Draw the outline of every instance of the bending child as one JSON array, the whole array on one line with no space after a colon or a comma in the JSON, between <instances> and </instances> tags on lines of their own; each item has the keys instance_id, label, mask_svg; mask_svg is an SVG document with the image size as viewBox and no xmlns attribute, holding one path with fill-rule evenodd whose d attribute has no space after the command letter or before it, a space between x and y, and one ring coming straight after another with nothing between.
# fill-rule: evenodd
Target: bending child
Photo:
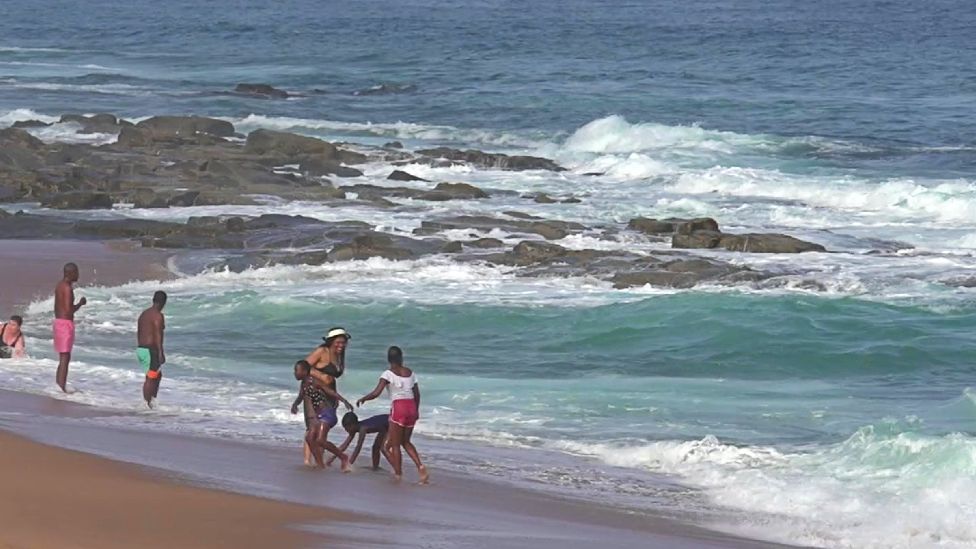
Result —
<instances>
[{"instance_id":1,"label":"bending child","mask_svg":"<svg viewBox=\"0 0 976 549\"><path fill-rule=\"evenodd\" d=\"M380 377L378 384L372 392L357 401L357 406L376 398L386 389L390 392L391 408L389 419L388 447L391 454L395 477L399 481L402 477L402 456L401 447L406 451L417 467L421 484L426 484L429 480L429 475L416 449L411 441L412 432L419 417L420 393L418 382L412 370L403 365L403 353L399 347L393 346L388 349L388 359L389 367Z\"/></svg>"},{"instance_id":2,"label":"bending child","mask_svg":"<svg viewBox=\"0 0 976 549\"><path fill-rule=\"evenodd\" d=\"M359 437L355 449L350 458L350 464L354 463L361 451L367 435L376 434L372 448L372 467L374 471L379 470L379 465L381 453L389 463L393 463L391 455L385 443L387 438L389 422L389 414L376 415L360 421L354 412L347 412L343 417L341 422L348 435L345 441L338 446L341 451L345 451L358 433ZM327 466L331 465L335 458L334 456L325 461Z\"/></svg>"}]
</instances>

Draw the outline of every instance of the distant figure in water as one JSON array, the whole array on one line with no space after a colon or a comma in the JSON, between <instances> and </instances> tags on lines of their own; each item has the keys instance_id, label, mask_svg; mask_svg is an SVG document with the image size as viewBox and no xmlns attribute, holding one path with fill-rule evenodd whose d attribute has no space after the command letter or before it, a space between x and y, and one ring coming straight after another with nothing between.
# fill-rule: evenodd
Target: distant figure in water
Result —
<instances>
[{"instance_id":1,"label":"distant figure in water","mask_svg":"<svg viewBox=\"0 0 976 549\"><path fill-rule=\"evenodd\" d=\"M142 312L138 319L136 356L146 375L143 387L143 396L149 408L153 408L153 401L157 396L162 377L161 367L166 361L164 346L165 319L162 312L167 302L167 294L162 291L156 291L153 296L152 306Z\"/></svg>"},{"instance_id":2,"label":"distant figure in water","mask_svg":"<svg viewBox=\"0 0 976 549\"><path fill-rule=\"evenodd\" d=\"M389 417L389 433L387 439L396 481L402 480L402 456L401 447L406 451L417 467L421 484L429 483L429 474L411 440L413 429L419 418L420 392L417 379L412 370L403 365L403 351L395 345L388 349L388 358L389 368L381 375L378 383L372 392L357 401L357 406L378 397L385 388L389 391L391 399L391 411Z\"/></svg>"},{"instance_id":3,"label":"distant figure in water","mask_svg":"<svg viewBox=\"0 0 976 549\"><path fill-rule=\"evenodd\" d=\"M311 365L306 361L299 361L296 365L296 378L300 375L305 376L302 385L303 396L307 401L307 406L314 410L315 415L309 422L309 428L306 434L306 440L312 452L316 465L320 468L324 468L325 464L323 458L325 449L340 460L342 472L350 472L349 457L327 439L329 430L337 424L336 407L338 402L342 402L348 409L352 410L352 405L331 387L324 384L311 375L312 371Z\"/></svg>"},{"instance_id":4,"label":"distant figure in water","mask_svg":"<svg viewBox=\"0 0 976 549\"><path fill-rule=\"evenodd\" d=\"M343 417L341 423L348 435L345 441L339 445L339 449L344 452L358 434L358 439L355 450L350 457L350 464L354 463L361 451L367 435L376 434L372 447L372 467L374 471L379 470L380 455L383 455L392 466L393 460L386 443L389 424L389 414L376 415L361 421L354 412L348 412ZM335 458L331 456L325 465L330 465Z\"/></svg>"},{"instance_id":5,"label":"distant figure in water","mask_svg":"<svg viewBox=\"0 0 976 549\"><path fill-rule=\"evenodd\" d=\"M54 349L59 355L59 364L56 376L56 382L63 392L68 392L66 387L67 383L68 370L75 338L75 331L74 314L88 302L83 296L76 304L74 300L74 290L73 286L79 279L79 269L75 263L67 263L63 268L63 278L57 285L55 290L53 331Z\"/></svg>"},{"instance_id":6,"label":"distant figure in water","mask_svg":"<svg viewBox=\"0 0 976 549\"><path fill-rule=\"evenodd\" d=\"M24 358L26 354L23 334L21 330L23 323L23 317L16 315L10 317L9 322L0 324L0 359L9 358Z\"/></svg>"}]
</instances>

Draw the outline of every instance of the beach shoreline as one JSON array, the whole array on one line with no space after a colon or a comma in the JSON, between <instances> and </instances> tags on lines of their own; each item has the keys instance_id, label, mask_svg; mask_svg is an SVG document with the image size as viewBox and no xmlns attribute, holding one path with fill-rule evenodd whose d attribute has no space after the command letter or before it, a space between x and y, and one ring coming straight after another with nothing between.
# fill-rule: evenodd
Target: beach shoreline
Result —
<instances>
[{"instance_id":1,"label":"beach shoreline","mask_svg":"<svg viewBox=\"0 0 976 549\"><path fill-rule=\"evenodd\" d=\"M301 467L292 448L275 448L220 439L129 430L107 426L100 420L120 414L50 397L0 390L0 445L3 449L0 482L13 495L0 510L0 547L129 547L136 540L150 539L144 546L208 547L228 539L241 547L286 547L331 546L327 541L347 537L341 546L358 547L389 546L391 527L399 534L394 546L425 547L438 539L437 547L522 547L528 536L538 548L587 547L598 542L605 547L727 548L784 546L721 534L667 519L624 511L474 479L435 468L433 487L392 483L387 475L361 470L346 476L333 469L317 472ZM51 513L31 510L53 508L53 516L71 515L72 528L47 531ZM149 515L142 502L153 501Z\"/></svg>"}]
</instances>

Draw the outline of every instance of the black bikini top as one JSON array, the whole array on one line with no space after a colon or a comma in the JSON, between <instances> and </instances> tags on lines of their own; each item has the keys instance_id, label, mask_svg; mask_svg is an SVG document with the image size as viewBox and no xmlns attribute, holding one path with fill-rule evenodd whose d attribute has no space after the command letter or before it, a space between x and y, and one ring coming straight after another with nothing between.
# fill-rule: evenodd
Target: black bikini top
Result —
<instances>
[{"instance_id":1,"label":"black bikini top","mask_svg":"<svg viewBox=\"0 0 976 549\"><path fill-rule=\"evenodd\" d=\"M345 370L340 370L337 366L332 363L330 363L322 368L317 368L317 370L334 378L337 379L341 377L344 371Z\"/></svg>"}]
</instances>

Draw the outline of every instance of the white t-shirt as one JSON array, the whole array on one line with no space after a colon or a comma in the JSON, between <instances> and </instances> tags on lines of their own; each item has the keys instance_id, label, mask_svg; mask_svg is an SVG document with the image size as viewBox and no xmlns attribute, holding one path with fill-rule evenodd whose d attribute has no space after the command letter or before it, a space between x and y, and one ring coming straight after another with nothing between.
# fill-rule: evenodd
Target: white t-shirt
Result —
<instances>
[{"instance_id":1,"label":"white t-shirt","mask_svg":"<svg viewBox=\"0 0 976 549\"><path fill-rule=\"evenodd\" d=\"M408 377L402 377L387 369L379 378L389 382L387 389L390 395L391 401L402 400L407 399L414 400L413 388L417 383L417 378L413 373Z\"/></svg>"}]
</instances>

